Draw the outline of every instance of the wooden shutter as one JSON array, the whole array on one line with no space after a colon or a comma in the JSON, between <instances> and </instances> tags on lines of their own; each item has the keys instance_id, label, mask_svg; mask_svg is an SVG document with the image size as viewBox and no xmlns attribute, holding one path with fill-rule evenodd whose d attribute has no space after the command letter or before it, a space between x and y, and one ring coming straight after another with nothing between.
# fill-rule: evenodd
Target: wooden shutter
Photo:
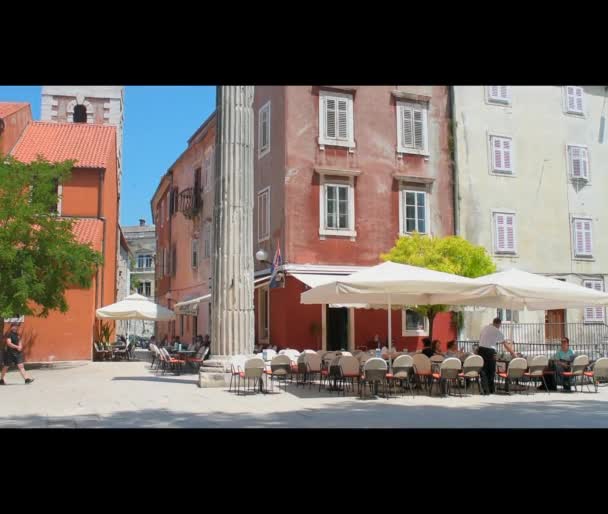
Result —
<instances>
[{"instance_id":1,"label":"wooden shutter","mask_svg":"<svg viewBox=\"0 0 608 514\"><path fill-rule=\"evenodd\" d=\"M325 115L325 137L331 139L336 139L336 99L329 97L324 97Z\"/></svg>"},{"instance_id":2,"label":"wooden shutter","mask_svg":"<svg viewBox=\"0 0 608 514\"><path fill-rule=\"evenodd\" d=\"M582 88L578 87L574 87L575 93L575 101L576 111L579 112L583 112L583 92Z\"/></svg>"},{"instance_id":3,"label":"wooden shutter","mask_svg":"<svg viewBox=\"0 0 608 514\"><path fill-rule=\"evenodd\" d=\"M512 153L511 140L507 138L502 138L503 160L503 166L505 171L512 171Z\"/></svg>"},{"instance_id":4,"label":"wooden shutter","mask_svg":"<svg viewBox=\"0 0 608 514\"><path fill-rule=\"evenodd\" d=\"M567 86L566 90L567 102L567 110L572 112L576 110L575 97L575 88L572 86Z\"/></svg>"},{"instance_id":5,"label":"wooden shutter","mask_svg":"<svg viewBox=\"0 0 608 514\"><path fill-rule=\"evenodd\" d=\"M594 310L595 312L595 320L598 321L603 321L604 319L604 307L600 306L596 306ZM594 281L593 283L594 289L598 291L603 292L603 283L600 281Z\"/></svg>"},{"instance_id":6,"label":"wooden shutter","mask_svg":"<svg viewBox=\"0 0 608 514\"><path fill-rule=\"evenodd\" d=\"M583 235L584 247L583 245L585 255L592 255L592 233L591 220L583 220Z\"/></svg>"},{"instance_id":7,"label":"wooden shutter","mask_svg":"<svg viewBox=\"0 0 608 514\"><path fill-rule=\"evenodd\" d=\"M582 220L576 219L574 221L574 228L575 250L575 255L582 255L584 252L584 241L583 228L583 224Z\"/></svg>"},{"instance_id":8,"label":"wooden shutter","mask_svg":"<svg viewBox=\"0 0 608 514\"><path fill-rule=\"evenodd\" d=\"M500 86L499 89L499 97L503 100L508 100L508 86Z\"/></svg>"},{"instance_id":9,"label":"wooden shutter","mask_svg":"<svg viewBox=\"0 0 608 514\"><path fill-rule=\"evenodd\" d=\"M496 171L507 172L511 173L513 169L512 139L492 135L491 142L493 161L493 169Z\"/></svg>"},{"instance_id":10,"label":"wooden shutter","mask_svg":"<svg viewBox=\"0 0 608 514\"><path fill-rule=\"evenodd\" d=\"M492 147L494 163L494 170L503 170L502 151L502 143L500 138L494 137L492 139Z\"/></svg>"},{"instance_id":11,"label":"wooden shutter","mask_svg":"<svg viewBox=\"0 0 608 514\"><path fill-rule=\"evenodd\" d=\"M569 153L570 171L572 178L578 178L589 179L589 173L588 152L586 148L575 146L568 146Z\"/></svg>"},{"instance_id":12,"label":"wooden shutter","mask_svg":"<svg viewBox=\"0 0 608 514\"><path fill-rule=\"evenodd\" d=\"M424 111L421 109L413 108L414 128L414 145L416 149L423 150L425 149L424 126Z\"/></svg>"},{"instance_id":13,"label":"wooden shutter","mask_svg":"<svg viewBox=\"0 0 608 514\"><path fill-rule=\"evenodd\" d=\"M499 97L499 87L497 86L490 86L490 98L495 99Z\"/></svg>"},{"instance_id":14,"label":"wooden shutter","mask_svg":"<svg viewBox=\"0 0 608 514\"><path fill-rule=\"evenodd\" d=\"M348 103L349 103L347 99L337 99L338 112L337 115L338 135L338 139L349 140L348 127Z\"/></svg>"},{"instance_id":15,"label":"wooden shutter","mask_svg":"<svg viewBox=\"0 0 608 514\"><path fill-rule=\"evenodd\" d=\"M506 230L505 215L499 213L495 215L495 219L496 241L496 251L505 251L506 247Z\"/></svg>"},{"instance_id":16,"label":"wooden shutter","mask_svg":"<svg viewBox=\"0 0 608 514\"><path fill-rule=\"evenodd\" d=\"M401 109L401 136L402 140L401 142L403 147L414 147L413 124L413 113L411 108L402 104Z\"/></svg>"},{"instance_id":17,"label":"wooden shutter","mask_svg":"<svg viewBox=\"0 0 608 514\"><path fill-rule=\"evenodd\" d=\"M512 214L505 214L506 238L506 251L515 252L516 243L515 238L515 216Z\"/></svg>"}]
</instances>

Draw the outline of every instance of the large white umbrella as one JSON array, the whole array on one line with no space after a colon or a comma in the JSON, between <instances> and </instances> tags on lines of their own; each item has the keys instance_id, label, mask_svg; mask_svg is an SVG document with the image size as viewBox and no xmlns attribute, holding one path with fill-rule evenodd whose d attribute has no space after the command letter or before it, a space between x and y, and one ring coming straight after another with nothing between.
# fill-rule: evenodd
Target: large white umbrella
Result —
<instances>
[{"instance_id":1,"label":"large white umbrella","mask_svg":"<svg viewBox=\"0 0 608 514\"><path fill-rule=\"evenodd\" d=\"M96 314L97 318L115 320L141 320L164 321L174 320L176 316L174 312L160 305L156 304L144 296L137 294L132 294L121 301L101 308L97 309Z\"/></svg>"},{"instance_id":2,"label":"large white umbrella","mask_svg":"<svg viewBox=\"0 0 608 514\"><path fill-rule=\"evenodd\" d=\"M596 290L548 277L515 269L511 269L476 278L472 281L482 286L490 286L491 290L476 299L467 300L462 298L453 298L460 305L473 305L487 307L498 307L515 310L544 310L574 308L593 306L608 306L608 294ZM446 298L447 303L450 303L450 299Z\"/></svg>"},{"instance_id":3,"label":"large white umbrella","mask_svg":"<svg viewBox=\"0 0 608 514\"><path fill-rule=\"evenodd\" d=\"M389 349L392 345L391 310L393 305L430 305L473 301L488 294L491 290L491 286L478 283L468 278L418 267L390 262L386 262L314 288L301 294L301 304L366 304L372 306L385 305L388 311L388 331ZM448 297L451 302L445 302Z\"/></svg>"}]
</instances>

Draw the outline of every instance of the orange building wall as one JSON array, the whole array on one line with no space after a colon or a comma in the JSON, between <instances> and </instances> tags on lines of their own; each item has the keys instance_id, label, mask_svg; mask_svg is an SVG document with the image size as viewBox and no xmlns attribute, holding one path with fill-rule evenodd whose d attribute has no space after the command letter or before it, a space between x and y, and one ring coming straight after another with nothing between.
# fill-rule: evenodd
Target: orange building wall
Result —
<instances>
[{"instance_id":1,"label":"orange building wall","mask_svg":"<svg viewBox=\"0 0 608 514\"><path fill-rule=\"evenodd\" d=\"M116 302L116 281L118 250L118 188L117 169L116 146L115 139L113 139L103 184L102 214L106 219L105 223L104 246L105 251L104 260L104 291L102 301L103 306Z\"/></svg>"},{"instance_id":2,"label":"orange building wall","mask_svg":"<svg viewBox=\"0 0 608 514\"><path fill-rule=\"evenodd\" d=\"M64 216L98 217L100 174L103 171L96 169L85 169L77 168L72 171L71 179L63 185L63 190L61 202L61 214Z\"/></svg>"}]
</instances>

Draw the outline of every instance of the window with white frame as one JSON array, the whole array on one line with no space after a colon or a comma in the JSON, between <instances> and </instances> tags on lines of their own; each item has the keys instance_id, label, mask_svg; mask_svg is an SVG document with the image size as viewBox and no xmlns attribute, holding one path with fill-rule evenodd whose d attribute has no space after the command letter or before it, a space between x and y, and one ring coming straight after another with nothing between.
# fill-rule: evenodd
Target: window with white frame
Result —
<instances>
[{"instance_id":1,"label":"window with white frame","mask_svg":"<svg viewBox=\"0 0 608 514\"><path fill-rule=\"evenodd\" d=\"M329 145L351 147L355 147L354 138L353 99L352 94L324 91L320 91L319 100L319 126L320 130L319 137L319 145Z\"/></svg>"},{"instance_id":2,"label":"window with white frame","mask_svg":"<svg viewBox=\"0 0 608 514\"><path fill-rule=\"evenodd\" d=\"M568 145L567 149L568 153L568 158L569 174L572 179L580 179L589 180L589 166L588 151L585 146L573 145Z\"/></svg>"},{"instance_id":3,"label":"window with white frame","mask_svg":"<svg viewBox=\"0 0 608 514\"><path fill-rule=\"evenodd\" d=\"M138 286L137 291L138 293L147 297L151 297L151 282L149 281L142 281Z\"/></svg>"},{"instance_id":4,"label":"window with white frame","mask_svg":"<svg viewBox=\"0 0 608 514\"><path fill-rule=\"evenodd\" d=\"M565 104L565 109L567 113L578 114L584 114L583 106L583 88L578 86L565 86L564 90Z\"/></svg>"},{"instance_id":5,"label":"window with white frame","mask_svg":"<svg viewBox=\"0 0 608 514\"><path fill-rule=\"evenodd\" d=\"M208 222L206 222L203 231L204 258L209 258L211 255L211 224Z\"/></svg>"},{"instance_id":6,"label":"window with white frame","mask_svg":"<svg viewBox=\"0 0 608 514\"><path fill-rule=\"evenodd\" d=\"M513 149L512 138L502 136L492 135L490 138L490 144L492 159L492 170L494 173L507 174L511 174L514 172L513 165Z\"/></svg>"},{"instance_id":7,"label":"window with white frame","mask_svg":"<svg viewBox=\"0 0 608 514\"><path fill-rule=\"evenodd\" d=\"M592 257L593 253L592 234L592 220L589 218L575 218L572 219L573 231L573 239L574 253L575 257Z\"/></svg>"},{"instance_id":8,"label":"window with white frame","mask_svg":"<svg viewBox=\"0 0 608 514\"><path fill-rule=\"evenodd\" d=\"M191 242L191 265L194 269L198 267L198 240L196 239L192 239Z\"/></svg>"},{"instance_id":9,"label":"window with white frame","mask_svg":"<svg viewBox=\"0 0 608 514\"><path fill-rule=\"evenodd\" d=\"M584 310L584 322L603 322L605 318L605 308L601 306L595 306L593 307L586 307ZM604 289L602 280L584 280L583 285L588 288L598 291L603 292Z\"/></svg>"},{"instance_id":10,"label":"window with white frame","mask_svg":"<svg viewBox=\"0 0 608 514\"><path fill-rule=\"evenodd\" d=\"M489 102L495 103L499 103L506 104L510 103L510 86L487 86L487 97Z\"/></svg>"},{"instance_id":11,"label":"window with white frame","mask_svg":"<svg viewBox=\"0 0 608 514\"><path fill-rule=\"evenodd\" d=\"M516 254L516 237L515 214L513 213L499 212L493 212L494 238L494 243L495 253L502 254Z\"/></svg>"},{"instance_id":12,"label":"window with white frame","mask_svg":"<svg viewBox=\"0 0 608 514\"><path fill-rule=\"evenodd\" d=\"M502 323L519 323L519 311L509 309L501 308L497 308L497 317L501 319Z\"/></svg>"},{"instance_id":13,"label":"window with white frame","mask_svg":"<svg viewBox=\"0 0 608 514\"><path fill-rule=\"evenodd\" d=\"M258 153L259 159L265 155L270 151L271 138L271 103L269 101L261 107L258 114Z\"/></svg>"},{"instance_id":14,"label":"window with white frame","mask_svg":"<svg viewBox=\"0 0 608 514\"><path fill-rule=\"evenodd\" d=\"M428 196L426 192L417 190L402 189L400 196L400 210L401 214L400 227L401 234L416 232L423 234L429 234L429 215Z\"/></svg>"},{"instance_id":15,"label":"window with white frame","mask_svg":"<svg viewBox=\"0 0 608 514\"><path fill-rule=\"evenodd\" d=\"M258 242L260 242L269 239L270 235L270 187L266 187L258 192L257 197L258 233Z\"/></svg>"},{"instance_id":16,"label":"window with white frame","mask_svg":"<svg viewBox=\"0 0 608 514\"><path fill-rule=\"evenodd\" d=\"M402 309L402 336L428 336L428 319L413 310L407 309Z\"/></svg>"},{"instance_id":17,"label":"window with white frame","mask_svg":"<svg viewBox=\"0 0 608 514\"><path fill-rule=\"evenodd\" d=\"M428 103L406 102L397 101L397 127L398 143L397 148L399 153L410 153L428 155Z\"/></svg>"}]
</instances>

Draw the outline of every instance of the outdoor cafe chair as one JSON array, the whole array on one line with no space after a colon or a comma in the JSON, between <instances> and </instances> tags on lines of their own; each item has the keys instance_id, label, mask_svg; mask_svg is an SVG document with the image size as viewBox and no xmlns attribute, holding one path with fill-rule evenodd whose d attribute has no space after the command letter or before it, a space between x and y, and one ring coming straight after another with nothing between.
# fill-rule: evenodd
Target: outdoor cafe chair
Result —
<instances>
[{"instance_id":1,"label":"outdoor cafe chair","mask_svg":"<svg viewBox=\"0 0 608 514\"><path fill-rule=\"evenodd\" d=\"M94 360L106 360L108 355L108 351L102 348L98 343L94 343Z\"/></svg>"},{"instance_id":2,"label":"outdoor cafe chair","mask_svg":"<svg viewBox=\"0 0 608 514\"><path fill-rule=\"evenodd\" d=\"M412 386L412 381L414 377L414 364L413 359L410 355L404 354L405 355L400 355L393 361L391 374L387 374L387 376L393 385L398 381L403 391L405 391L404 382L406 383L413 397L414 397L414 392Z\"/></svg>"},{"instance_id":3,"label":"outdoor cafe chair","mask_svg":"<svg viewBox=\"0 0 608 514\"><path fill-rule=\"evenodd\" d=\"M545 379L545 372L549 364L548 356L541 355L537 355L531 359L528 363L528 371L523 374L535 387L537 379L539 383L539 387L542 384L547 392L550 393L548 386Z\"/></svg>"},{"instance_id":4,"label":"outdoor cafe chair","mask_svg":"<svg viewBox=\"0 0 608 514\"><path fill-rule=\"evenodd\" d=\"M321 382L322 360L316 352L311 354L304 354L304 361L306 368L305 378L305 382L308 381L310 389L312 386L312 382L316 374L319 378L319 382Z\"/></svg>"},{"instance_id":5,"label":"outdoor cafe chair","mask_svg":"<svg viewBox=\"0 0 608 514\"><path fill-rule=\"evenodd\" d=\"M287 379L291 373L291 360L289 356L284 354L285 355L278 355L273 358L270 365L270 370L266 370L266 373L270 379L271 384L272 388L275 380L280 382L282 381L284 385L284 389L286 390L287 384Z\"/></svg>"},{"instance_id":6,"label":"outdoor cafe chair","mask_svg":"<svg viewBox=\"0 0 608 514\"><path fill-rule=\"evenodd\" d=\"M427 388L432 378L432 364L430 359L425 354L421 353L416 353L413 357L414 369L415 375L418 385L423 385Z\"/></svg>"},{"instance_id":7,"label":"outdoor cafe chair","mask_svg":"<svg viewBox=\"0 0 608 514\"><path fill-rule=\"evenodd\" d=\"M194 357L186 357L186 362L192 364L198 365L199 370L203 363L210 350L209 346L204 346L199 349Z\"/></svg>"},{"instance_id":8,"label":"outdoor cafe chair","mask_svg":"<svg viewBox=\"0 0 608 514\"><path fill-rule=\"evenodd\" d=\"M338 364L340 369L342 386L344 395L346 394L346 386L350 380L353 391L355 387L355 378L359 387L360 387L360 364L358 359L351 355L342 355L339 360Z\"/></svg>"},{"instance_id":9,"label":"outdoor cafe chair","mask_svg":"<svg viewBox=\"0 0 608 514\"><path fill-rule=\"evenodd\" d=\"M576 393L577 390L576 385L579 376L581 380L581 393L584 382L584 372L589 365L589 359L587 355L578 355L573 361L569 371L560 371L557 373L563 377L568 377L572 379L572 384ZM589 389L589 383L587 382L588 391Z\"/></svg>"},{"instance_id":10,"label":"outdoor cafe chair","mask_svg":"<svg viewBox=\"0 0 608 514\"><path fill-rule=\"evenodd\" d=\"M318 356L322 359L323 359L325 354L328 353L326 350L320 350L316 352Z\"/></svg>"},{"instance_id":11,"label":"outdoor cafe chair","mask_svg":"<svg viewBox=\"0 0 608 514\"><path fill-rule=\"evenodd\" d=\"M463 379L464 383L465 395L467 394L467 385L469 381L473 381L477 383L479 392L481 395L480 374L484 364L484 361L482 357L478 355L471 355L465 358L462 368L462 372L459 374L459 378Z\"/></svg>"},{"instance_id":12,"label":"outdoor cafe chair","mask_svg":"<svg viewBox=\"0 0 608 514\"><path fill-rule=\"evenodd\" d=\"M231 377L229 387L229 392L232 392L233 383L234 381L236 386L237 392L240 379L240 375L243 371L246 360L245 356L241 355L237 355L232 358L230 363L231 367Z\"/></svg>"},{"instance_id":13,"label":"outdoor cafe chair","mask_svg":"<svg viewBox=\"0 0 608 514\"><path fill-rule=\"evenodd\" d=\"M295 366L292 361L292 367L291 371L292 379L295 374L296 380L296 385L305 383L307 370L306 363L306 359L307 353L301 353L297 359ZM300 376L302 379L300 382Z\"/></svg>"},{"instance_id":14,"label":"outdoor cafe chair","mask_svg":"<svg viewBox=\"0 0 608 514\"><path fill-rule=\"evenodd\" d=\"M386 377L388 369L388 366L385 360L380 358L372 358L365 363L361 380L360 393L362 398L365 386L369 386L371 395L372 387L373 386L377 394L379 385L386 386Z\"/></svg>"},{"instance_id":15,"label":"outdoor cafe chair","mask_svg":"<svg viewBox=\"0 0 608 514\"><path fill-rule=\"evenodd\" d=\"M160 351L164 358L163 376L167 369L171 369L179 375L181 370L182 365L185 364L185 361L181 359L177 359L172 357L164 347Z\"/></svg>"},{"instance_id":16,"label":"outdoor cafe chair","mask_svg":"<svg viewBox=\"0 0 608 514\"><path fill-rule=\"evenodd\" d=\"M601 380L608 381L608 358L602 357L595 362L591 371L584 371L583 376L592 382L595 388L596 394L598 390L598 382Z\"/></svg>"},{"instance_id":17,"label":"outdoor cafe chair","mask_svg":"<svg viewBox=\"0 0 608 514\"><path fill-rule=\"evenodd\" d=\"M459 376L462 366L460 359L453 357L442 360L440 367L439 372L433 372L432 376L434 380L433 385L436 383L442 391L445 390L445 393L449 395L450 391L450 386L453 382L458 386ZM458 387L459 395L462 396L459 387ZM432 384L431 386L431 396L432 394ZM444 388L440 386L446 386Z\"/></svg>"},{"instance_id":18,"label":"outdoor cafe chair","mask_svg":"<svg viewBox=\"0 0 608 514\"><path fill-rule=\"evenodd\" d=\"M528 366L527 360L521 357L516 357L511 360L506 371L497 372L497 376L503 379L505 383L505 391L509 393L509 385L514 382L517 386L521 378L523 378Z\"/></svg>"},{"instance_id":19,"label":"outdoor cafe chair","mask_svg":"<svg viewBox=\"0 0 608 514\"><path fill-rule=\"evenodd\" d=\"M159 351L157 346L153 343L149 346L150 351L152 355L151 369L154 369L154 365L156 361L158 367L160 362Z\"/></svg>"},{"instance_id":20,"label":"outdoor cafe chair","mask_svg":"<svg viewBox=\"0 0 608 514\"><path fill-rule=\"evenodd\" d=\"M240 386L242 382L244 387L245 387L248 392L250 383L253 383L253 391L257 392L259 387L261 390L262 380L265 369L265 363L263 359L258 357L254 357L246 361L243 366L243 370L239 374L239 378L237 390L237 395L240 394Z\"/></svg>"}]
</instances>

